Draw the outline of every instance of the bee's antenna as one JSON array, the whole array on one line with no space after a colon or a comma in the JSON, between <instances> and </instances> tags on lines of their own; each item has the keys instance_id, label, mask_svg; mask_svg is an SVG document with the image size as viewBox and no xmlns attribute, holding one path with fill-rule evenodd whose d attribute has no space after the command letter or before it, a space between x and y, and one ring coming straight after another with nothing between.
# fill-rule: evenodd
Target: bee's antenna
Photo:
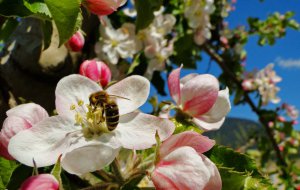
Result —
<instances>
[{"instance_id":1,"label":"bee's antenna","mask_svg":"<svg viewBox=\"0 0 300 190\"><path fill-rule=\"evenodd\" d=\"M115 95L110 95L109 93L109 96L114 97L120 98L123 99L130 100L130 99L123 97Z\"/></svg>"}]
</instances>

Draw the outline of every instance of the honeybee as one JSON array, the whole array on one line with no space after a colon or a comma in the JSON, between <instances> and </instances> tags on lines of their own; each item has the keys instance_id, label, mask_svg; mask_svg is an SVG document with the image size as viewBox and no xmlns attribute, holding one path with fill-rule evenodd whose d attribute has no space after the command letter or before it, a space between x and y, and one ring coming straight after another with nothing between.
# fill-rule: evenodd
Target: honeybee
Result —
<instances>
[{"instance_id":1,"label":"honeybee","mask_svg":"<svg viewBox=\"0 0 300 190\"><path fill-rule=\"evenodd\" d=\"M114 95L109 95L107 92L103 90L104 91L99 91L91 94L89 97L90 105L96 110L97 108L101 108L103 110L102 113L102 119L105 119L106 125L109 131L113 131L117 126L119 122L119 109L117 104L115 100L112 98L110 97L115 97L129 100L130 99Z\"/></svg>"}]
</instances>

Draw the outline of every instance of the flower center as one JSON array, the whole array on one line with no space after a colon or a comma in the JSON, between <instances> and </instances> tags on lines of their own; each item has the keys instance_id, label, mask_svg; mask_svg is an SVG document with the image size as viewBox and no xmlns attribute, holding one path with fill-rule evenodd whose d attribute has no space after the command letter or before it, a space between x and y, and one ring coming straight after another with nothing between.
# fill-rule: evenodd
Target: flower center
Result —
<instances>
[{"instance_id":1,"label":"flower center","mask_svg":"<svg viewBox=\"0 0 300 190\"><path fill-rule=\"evenodd\" d=\"M70 110L71 110L75 111L75 119L76 125L80 125L82 128L81 132L85 138L89 139L98 137L104 133L106 133L110 132L108 129L106 122L106 118L104 116L104 108L99 106L98 107L94 107L88 104L84 104L83 100L79 100L75 106L75 104L71 105Z\"/></svg>"}]
</instances>

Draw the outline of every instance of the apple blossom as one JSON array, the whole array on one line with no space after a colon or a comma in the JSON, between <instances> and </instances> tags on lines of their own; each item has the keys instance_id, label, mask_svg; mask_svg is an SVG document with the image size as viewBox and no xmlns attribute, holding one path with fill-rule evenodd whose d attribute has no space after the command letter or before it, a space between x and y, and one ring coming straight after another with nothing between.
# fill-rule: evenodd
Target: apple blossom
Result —
<instances>
[{"instance_id":1,"label":"apple blossom","mask_svg":"<svg viewBox=\"0 0 300 190\"><path fill-rule=\"evenodd\" d=\"M110 24L108 18L106 22L108 24L105 26L102 25L100 28L101 38L100 37L100 42L97 43L95 47L95 51L98 55L99 58L104 58L108 61L113 64L117 64L120 58L126 59L127 58L132 58L134 54L138 52L140 50L141 46L141 45L137 38L135 34L135 25L128 23L123 24L122 27L116 30Z\"/></svg>"},{"instance_id":2,"label":"apple blossom","mask_svg":"<svg viewBox=\"0 0 300 190\"><path fill-rule=\"evenodd\" d=\"M118 8L124 5L127 1L128 0L84 0L83 3L84 6L91 12L95 14L100 16L107 15L111 14L112 13L118 9L116 8Z\"/></svg>"},{"instance_id":3,"label":"apple blossom","mask_svg":"<svg viewBox=\"0 0 300 190\"><path fill-rule=\"evenodd\" d=\"M77 31L68 41L66 44L67 48L71 50L72 51L77 52L81 51L82 47L83 48L85 41L83 34L79 31Z\"/></svg>"},{"instance_id":4,"label":"apple blossom","mask_svg":"<svg viewBox=\"0 0 300 190\"><path fill-rule=\"evenodd\" d=\"M103 62L102 61L90 60L85 60L80 66L80 68L79 73L82 75L87 77L96 82L101 84L102 87L104 87L108 85L108 84L111 80L111 71L109 67Z\"/></svg>"},{"instance_id":5,"label":"apple blossom","mask_svg":"<svg viewBox=\"0 0 300 190\"><path fill-rule=\"evenodd\" d=\"M260 94L262 97L262 104L265 105L270 101L275 104L280 102L280 98L276 96L278 95L277 94L280 89L280 88L276 86L276 83L280 82L282 79L278 76L277 76L275 71L273 70L274 64L269 64L263 69L257 72L257 73L255 76L255 82L258 87L258 90Z\"/></svg>"},{"instance_id":6,"label":"apple blossom","mask_svg":"<svg viewBox=\"0 0 300 190\"><path fill-rule=\"evenodd\" d=\"M212 148L215 142L212 140L195 132L186 131L172 136L162 143L160 147L158 161L152 174L151 173L151 178L157 190L182 189L191 190L196 189L203 190L217 190L222 188L221 177L215 164L202 154Z\"/></svg>"},{"instance_id":7,"label":"apple blossom","mask_svg":"<svg viewBox=\"0 0 300 190\"><path fill-rule=\"evenodd\" d=\"M40 175L32 176L30 177L23 182L20 188L20 190L58 190L59 188L59 183L53 175L49 174L38 174Z\"/></svg>"},{"instance_id":8,"label":"apple blossom","mask_svg":"<svg viewBox=\"0 0 300 190\"><path fill-rule=\"evenodd\" d=\"M206 39L210 39L211 35L210 30L211 26L210 21L210 14L212 14L215 10L213 2L215 1L211 0L184 0L184 15L185 17L188 21L189 27L193 29L194 31L194 40L196 44L201 45L205 42Z\"/></svg>"},{"instance_id":9,"label":"apple blossom","mask_svg":"<svg viewBox=\"0 0 300 190\"><path fill-rule=\"evenodd\" d=\"M187 119L191 119L196 125L205 130L215 130L219 128L223 123L225 119L226 114L230 111L231 105L230 105L228 88L219 91L219 82L214 76L207 74L200 75L195 73L187 75L180 80L180 73L181 67L171 72L168 79L168 83L170 94L177 105L177 108L184 114Z\"/></svg>"},{"instance_id":10,"label":"apple blossom","mask_svg":"<svg viewBox=\"0 0 300 190\"><path fill-rule=\"evenodd\" d=\"M6 158L7 159L15 159L7 152L9 141L10 143L11 138L21 131L31 128L34 125L38 123L44 119L49 117L48 114L45 109L38 105L33 103L30 103L26 104L22 104L11 109L6 112L7 118L4 120L2 128L0 134L0 155Z\"/></svg>"},{"instance_id":11,"label":"apple blossom","mask_svg":"<svg viewBox=\"0 0 300 190\"><path fill-rule=\"evenodd\" d=\"M299 112L296 108L295 106L284 103L282 106L282 108L286 110L286 113L291 119L296 120L298 118Z\"/></svg>"},{"instance_id":12,"label":"apple blossom","mask_svg":"<svg viewBox=\"0 0 300 190\"><path fill-rule=\"evenodd\" d=\"M146 102L149 93L150 87L149 81L143 77L139 76L131 76L107 88L106 91L109 95L113 95L124 98L109 97L115 100L119 110L119 122L117 126L113 131L109 131L106 125L105 118L100 107L93 108L89 103L89 96L93 93L103 90L97 83L87 78L80 75L70 75L60 80L56 88L56 108L58 115L46 119L29 129L21 132L14 136L10 141L8 149L10 154L20 162L26 165L33 166L32 160L34 159L38 167L48 166L54 164L59 156L62 155L61 162L62 167L69 173L80 175L93 171L101 169L108 164L112 162L118 153L121 147L129 149L139 150L148 148L156 143L155 134L157 130L163 140L170 136L174 130L174 125L171 121L135 111L139 107Z\"/></svg>"}]
</instances>

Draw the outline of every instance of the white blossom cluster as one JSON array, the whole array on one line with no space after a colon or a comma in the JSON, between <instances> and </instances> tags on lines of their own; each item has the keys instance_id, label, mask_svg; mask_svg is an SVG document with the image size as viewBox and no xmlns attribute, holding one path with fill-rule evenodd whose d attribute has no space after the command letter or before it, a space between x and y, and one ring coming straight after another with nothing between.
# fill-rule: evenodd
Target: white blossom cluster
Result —
<instances>
[{"instance_id":1,"label":"white blossom cluster","mask_svg":"<svg viewBox=\"0 0 300 190\"><path fill-rule=\"evenodd\" d=\"M273 70L274 64L269 64L263 69L257 72L258 71L254 71L251 73L247 74L242 84L244 90L248 90L249 91L254 90L258 90L260 95L261 95L262 104L265 105L269 103L270 102L275 103L275 104L280 102L280 98L276 96L279 91L281 89L275 85L282 80L281 77L277 76L275 71Z\"/></svg>"}]
</instances>

